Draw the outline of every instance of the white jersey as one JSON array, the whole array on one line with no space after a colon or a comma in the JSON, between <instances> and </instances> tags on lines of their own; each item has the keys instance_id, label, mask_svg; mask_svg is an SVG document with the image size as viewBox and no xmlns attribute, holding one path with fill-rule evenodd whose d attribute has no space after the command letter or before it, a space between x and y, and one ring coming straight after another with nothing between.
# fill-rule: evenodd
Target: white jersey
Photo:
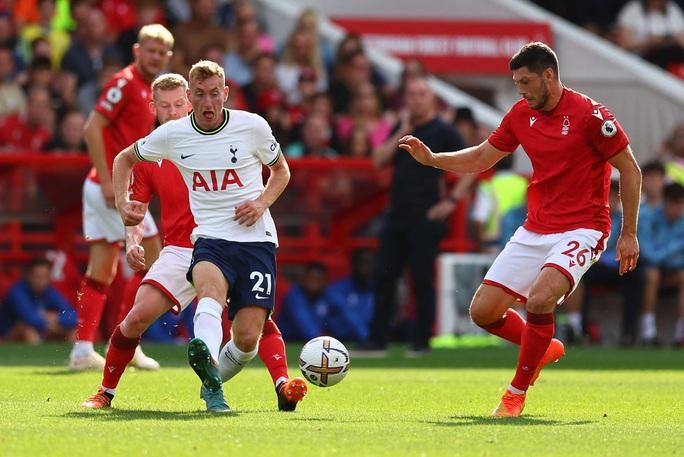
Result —
<instances>
[{"instance_id":1,"label":"white jersey","mask_svg":"<svg viewBox=\"0 0 684 457\"><path fill-rule=\"evenodd\" d=\"M224 122L213 131L204 131L195 123L194 112L184 118L167 122L133 145L138 159L149 161L170 160L178 167L188 188L190 205L197 227L192 231L191 239L193 243L200 237L242 242L256 242L265 241L277 244L277 235L275 225L268 209L255 224L250 227L238 223L234 218L236 207L247 201L256 199L263 191L262 164L271 165L276 163L281 152L268 124L261 116L244 111L223 109Z\"/></svg>"}]
</instances>

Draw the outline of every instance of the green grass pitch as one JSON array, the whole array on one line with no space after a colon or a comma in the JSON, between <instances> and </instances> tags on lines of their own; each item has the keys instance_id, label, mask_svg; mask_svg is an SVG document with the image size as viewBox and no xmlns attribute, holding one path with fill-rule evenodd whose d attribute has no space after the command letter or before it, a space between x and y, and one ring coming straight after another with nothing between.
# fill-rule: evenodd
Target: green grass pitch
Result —
<instances>
[{"instance_id":1,"label":"green grass pitch","mask_svg":"<svg viewBox=\"0 0 684 457\"><path fill-rule=\"evenodd\" d=\"M112 410L86 411L79 404L97 388L101 374L93 372L73 374L66 371L67 345L29 347L0 343L0 456L221 456L477 456L684 456L684 352L671 350L570 349L562 362L544 370L538 384L530 390L523 418L497 420L488 417L513 373L516 348L470 348L435 351L424 359L403 359L402 348L394 347L390 358L382 360L353 359L350 373L340 385L325 389L310 386L309 394L294 413L278 413L271 379L258 359L224 388L234 413L230 416L211 416L203 411L203 402L198 398L199 382L185 363L184 347L146 345L146 351L160 360L163 370L154 373L129 371L123 376ZM299 345L292 344L289 354L291 376L299 374L295 362Z\"/></svg>"}]
</instances>

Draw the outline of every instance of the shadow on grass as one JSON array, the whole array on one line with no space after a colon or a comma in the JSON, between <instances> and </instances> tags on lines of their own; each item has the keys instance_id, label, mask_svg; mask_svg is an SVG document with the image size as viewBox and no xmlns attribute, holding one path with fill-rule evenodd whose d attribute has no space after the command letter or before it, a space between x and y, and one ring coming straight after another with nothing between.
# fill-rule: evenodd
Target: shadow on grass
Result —
<instances>
[{"instance_id":1,"label":"shadow on grass","mask_svg":"<svg viewBox=\"0 0 684 457\"><path fill-rule=\"evenodd\" d=\"M58 376L73 375L77 375L88 372L84 371L72 371L68 369L55 369L53 370L37 370L30 373L31 375L42 376Z\"/></svg>"},{"instance_id":2,"label":"shadow on grass","mask_svg":"<svg viewBox=\"0 0 684 457\"><path fill-rule=\"evenodd\" d=\"M238 417L240 414L234 411L228 414L214 414L203 411L170 411L148 410L129 410L112 408L112 409L93 411L89 411L69 412L55 417L107 421L157 420L172 421L183 421L210 420L220 418L227 418Z\"/></svg>"},{"instance_id":3,"label":"shadow on grass","mask_svg":"<svg viewBox=\"0 0 684 457\"><path fill-rule=\"evenodd\" d=\"M573 421L564 421L540 418L532 416L526 416L507 418L496 418L489 416L476 416L451 416L448 421L425 421L425 423L438 426L448 427L471 426L480 426L484 425L495 426L534 426L538 425L547 426L551 425L556 426L574 426L592 424L598 422L589 420Z\"/></svg>"}]
</instances>

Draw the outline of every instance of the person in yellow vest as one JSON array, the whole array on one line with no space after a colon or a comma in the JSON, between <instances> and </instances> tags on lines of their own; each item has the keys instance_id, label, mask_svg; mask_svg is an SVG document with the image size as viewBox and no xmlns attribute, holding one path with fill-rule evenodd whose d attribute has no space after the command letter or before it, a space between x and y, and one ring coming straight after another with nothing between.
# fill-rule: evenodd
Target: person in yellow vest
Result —
<instances>
[{"instance_id":1,"label":"person in yellow vest","mask_svg":"<svg viewBox=\"0 0 684 457\"><path fill-rule=\"evenodd\" d=\"M526 178L512 170L512 156L510 155L497 163L494 175L490 179L480 182L477 188L475 199L470 218L473 224L474 237L481 252L498 252L501 233L501 220L504 214L513 209L525 205L528 182Z\"/></svg>"}]
</instances>

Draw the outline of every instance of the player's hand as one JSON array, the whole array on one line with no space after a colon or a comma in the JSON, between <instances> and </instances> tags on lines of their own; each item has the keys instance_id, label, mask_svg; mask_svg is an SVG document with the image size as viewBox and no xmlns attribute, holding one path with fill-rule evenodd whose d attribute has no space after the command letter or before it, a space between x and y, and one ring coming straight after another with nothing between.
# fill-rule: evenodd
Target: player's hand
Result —
<instances>
[{"instance_id":1,"label":"player's hand","mask_svg":"<svg viewBox=\"0 0 684 457\"><path fill-rule=\"evenodd\" d=\"M450 200L446 199L439 202L431 207L428 211L426 216L428 220L435 221L443 221L447 219L451 214L455 208L456 204Z\"/></svg>"},{"instance_id":2,"label":"player's hand","mask_svg":"<svg viewBox=\"0 0 684 457\"><path fill-rule=\"evenodd\" d=\"M134 226L138 224L143 221L146 211L146 204L135 200L126 202L118 208L123 221L125 226Z\"/></svg>"},{"instance_id":3,"label":"player's hand","mask_svg":"<svg viewBox=\"0 0 684 457\"><path fill-rule=\"evenodd\" d=\"M415 160L424 165L432 166L432 164L434 155L430 149L419 139L411 135L403 136L399 141L399 148L403 149L410 153Z\"/></svg>"},{"instance_id":4,"label":"player's hand","mask_svg":"<svg viewBox=\"0 0 684 457\"><path fill-rule=\"evenodd\" d=\"M111 208L115 208L115 198L112 181L106 182L101 182L100 187L107 207Z\"/></svg>"},{"instance_id":5,"label":"player's hand","mask_svg":"<svg viewBox=\"0 0 684 457\"><path fill-rule=\"evenodd\" d=\"M639 255L639 244L635 234L621 234L617 241L616 248L616 259L619 263L619 274L622 275L636 268Z\"/></svg>"},{"instance_id":6,"label":"player's hand","mask_svg":"<svg viewBox=\"0 0 684 457\"><path fill-rule=\"evenodd\" d=\"M130 246L126 248L126 260L130 268L135 271L141 271L145 269L145 252L143 247L139 244L135 244Z\"/></svg>"},{"instance_id":7,"label":"player's hand","mask_svg":"<svg viewBox=\"0 0 684 457\"><path fill-rule=\"evenodd\" d=\"M257 199L248 201L235 208L235 213L234 220L236 220L242 225L251 226L255 224L257 220L261 217L267 208L267 206L258 197Z\"/></svg>"}]
</instances>

